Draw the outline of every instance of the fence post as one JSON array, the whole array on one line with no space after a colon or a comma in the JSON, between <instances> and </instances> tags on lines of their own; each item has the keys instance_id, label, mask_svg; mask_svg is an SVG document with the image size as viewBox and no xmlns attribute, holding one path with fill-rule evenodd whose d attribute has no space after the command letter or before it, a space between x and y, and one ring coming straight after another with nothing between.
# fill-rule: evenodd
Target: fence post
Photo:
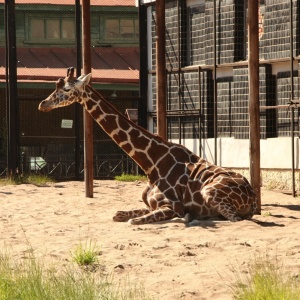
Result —
<instances>
[{"instance_id":1,"label":"fence post","mask_svg":"<svg viewBox=\"0 0 300 300\"><path fill-rule=\"evenodd\" d=\"M165 46L165 0L156 0L156 75L157 111L157 132L159 136L165 140L167 140L167 131L166 118L167 120L166 111L166 69Z\"/></svg>"},{"instance_id":2,"label":"fence post","mask_svg":"<svg viewBox=\"0 0 300 300\"><path fill-rule=\"evenodd\" d=\"M93 120L90 114L84 109L84 163L85 185L85 193L86 197L91 198L93 197ZM84 73L87 74L91 72L91 45L90 22L90 0L82 0L82 15L83 37L83 65Z\"/></svg>"},{"instance_id":3,"label":"fence post","mask_svg":"<svg viewBox=\"0 0 300 300\"><path fill-rule=\"evenodd\" d=\"M17 92L17 66L16 43L15 13L15 0L5 0L5 26L6 48L6 87L7 109L7 125L8 129L7 140L7 176L15 175L17 171L18 173L19 163L19 114Z\"/></svg>"},{"instance_id":4,"label":"fence post","mask_svg":"<svg viewBox=\"0 0 300 300\"><path fill-rule=\"evenodd\" d=\"M250 160L250 173L251 183L258 200L257 209L256 213L260 214L261 210L260 165L260 122L259 99L259 42L258 19L258 7L259 0L248 0L248 54L249 86L249 142L250 150L249 148Z\"/></svg>"}]
</instances>

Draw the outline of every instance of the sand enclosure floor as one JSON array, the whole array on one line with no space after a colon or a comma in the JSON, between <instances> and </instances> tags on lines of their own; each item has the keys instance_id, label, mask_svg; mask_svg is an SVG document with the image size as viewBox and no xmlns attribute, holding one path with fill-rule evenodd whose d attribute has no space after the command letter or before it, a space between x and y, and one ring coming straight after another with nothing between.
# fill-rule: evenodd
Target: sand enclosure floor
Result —
<instances>
[{"instance_id":1,"label":"sand enclosure floor","mask_svg":"<svg viewBox=\"0 0 300 300\"><path fill-rule=\"evenodd\" d=\"M15 256L23 258L30 245L34 250L36 255L40 255L44 261L55 262L56 266L70 264L70 252L81 242L92 241L98 245L102 253L99 259L107 272L112 272L115 279L128 277L131 282L142 282L148 294L157 299L232 299L230 285L235 277L231 270L233 266L245 271L249 262L258 254L264 255L267 253L276 256L290 272L297 275L300 271L300 199L281 192L262 190L262 214L254 216L253 221L245 221L233 223L228 221L202 221L196 226L187 226L179 219L166 222L139 226L113 222L112 217L116 211L145 207L139 198L145 184L141 182L126 183L108 180L94 180L94 198L85 198L84 182L65 182L51 183L44 187L39 187L32 185L10 185L0 187L0 243L1 249L9 248Z\"/></svg>"}]
</instances>

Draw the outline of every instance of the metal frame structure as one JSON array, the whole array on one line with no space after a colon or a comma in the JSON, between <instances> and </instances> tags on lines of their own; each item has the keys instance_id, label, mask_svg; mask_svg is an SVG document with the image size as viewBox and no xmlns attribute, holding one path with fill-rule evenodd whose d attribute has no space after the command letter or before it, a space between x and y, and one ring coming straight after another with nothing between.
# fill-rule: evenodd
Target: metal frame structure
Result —
<instances>
[{"instance_id":1,"label":"metal frame structure","mask_svg":"<svg viewBox=\"0 0 300 300\"><path fill-rule=\"evenodd\" d=\"M293 63L295 59L293 52L293 1L290 0L290 59L291 93L291 101L288 105L268 106L270 107L263 106L259 107L259 95L257 95L259 88L258 68L261 63L265 63L268 61L259 61L258 56L259 45L258 42L258 18L257 14L258 8L258 1L255 1L255 6L252 0L248 0L248 14L248 26L252 25L254 29L248 28L248 35L249 41L248 46L251 50L248 51L249 55L249 61L233 63L227 64L227 66L236 66L249 65L249 93L251 93L249 104L249 111L251 115L249 127L253 132L250 136L250 162L255 161L255 166L250 166L250 175L256 190L259 195L260 202L260 156L259 111L260 109L283 108L288 107L292 109L291 120L292 152L292 176L293 196L295 197L296 193L295 188L295 170L294 147L294 109L300 101L294 99L293 80ZM198 66L185 68L181 68L180 61L177 69L167 70L168 74L177 73L178 77L179 110L168 110L166 105L166 119L170 116L178 116L180 121L180 116L192 115L199 114L200 142L202 133L201 126L201 105L199 111L189 112L182 107L180 102L181 76L182 72L187 72L198 69L198 78L199 84L201 71L208 69L213 70L214 94L214 128L215 150L215 163L217 163L217 88L216 72L218 67L216 59L216 0L213 0L213 9L214 13L213 20L213 65L199 68ZM178 51L180 51L181 32L180 29L180 21L178 16L177 30L178 44ZM149 71L154 74L158 77L160 72L158 68L156 71ZM181 127L179 123L179 140L181 143ZM163 8L158 6L160 1L156 1L156 10ZM177 0L177 8L180 4L180 0ZM199 100L201 104L201 95L199 92ZM255 58L252 54L255 49ZM201 154L201 142L200 144L200 156ZM156 116L158 119L159 115L157 112ZM159 131L159 122L158 124L158 133ZM198 88L201 89L200 83ZM223 68L226 64L222 64ZM157 102L157 106L161 105ZM254 63L256 65L253 69ZM255 94L254 98L252 93ZM180 57L180 53L177 55ZM179 17L179 8L178 15Z\"/></svg>"}]
</instances>

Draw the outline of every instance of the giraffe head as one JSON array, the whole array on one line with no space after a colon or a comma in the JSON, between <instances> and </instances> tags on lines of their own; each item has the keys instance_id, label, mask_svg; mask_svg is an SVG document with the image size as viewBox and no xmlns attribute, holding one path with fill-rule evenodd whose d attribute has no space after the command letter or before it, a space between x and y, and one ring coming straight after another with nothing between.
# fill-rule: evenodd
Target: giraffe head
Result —
<instances>
[{"instance_id":1,"label":"giraffe head","mask_svg":"<svg viewBox=\"0 0 300 300\"><path fill-rule=\"evenodd\" d=\"M83 90L85 85L89 83L91 77L91 73L87 75L82 75L76 79L74 76L74 68L68 68L67 75L66 79L60 78L56 83L56 88L54 92L46 99L41 102L39 106L39 111L47 112L55 108L67 106L75 102L80 102L81 94Z\"/></svg>"}]
</instances>

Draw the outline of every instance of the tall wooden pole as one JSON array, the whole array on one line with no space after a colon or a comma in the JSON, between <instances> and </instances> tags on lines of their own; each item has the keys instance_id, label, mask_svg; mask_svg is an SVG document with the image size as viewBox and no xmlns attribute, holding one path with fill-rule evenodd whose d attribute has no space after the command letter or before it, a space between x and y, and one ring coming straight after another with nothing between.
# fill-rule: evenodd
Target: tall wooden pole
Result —
<instances>
[{"instance_id":1,"label":"tall wooden pole","mask_svg":"<svg viewBox=\"0 0 300 300\"><path fill-rule=\"evenodd\" d=\"M213 99L214 119L214 164L218 165L218 159L217 155L218 153L217 149L218 135L218 117L217 112L218 114L218 109L217 104L218 106L217 89L217 73L216 75L217 69L217 40L216 36L217 32L217 26L216 15L217 13L216 0L214 0L213 3L213 93L214 101Z\"/></svg>"},{"instance_id":2,"label":"tall wooden pole","mask_svg":"<svg viewBox=\"0 0 300 300\"><path fill-rule=\"evenodd\" d=\"M293 25L293 0L290 0L290 68L291 88L291 103L293 103L294 97L294 91L293 76L294 66L293 68L294 59L293 48L294 50L293 44L294 40L293 33L294 26ZM291 146L292 166L292 193L293 197L296 197L295 176L295 143L294 138L295 134L294 125L294 114L295 110L292 106L291 111Z\"/></svg>"},{"instance_id":3,"label":"tall wooden pole","mask_svg":"<svg viewBox=\"0 0 300 300\"><path fill-rule=\"evenodd\" d=\"M90 114L84 109L84 163L85 185L85 193L86 197L93 198L93 120ZM91 44L90 21L90 0L82 0L82 20L83 44L83 69L85 75L91 72Z\"/></svg>"},{"instance_id":4,"label":"tall wooden pole","mask_svg":"<svg viewBox=\"0 0 300 300\"><path fill-rule=\"evenodd\" d=\"M156 95L157 103L157 134L164 139L167 140L166 103L166 98L167 93L166 88L166 69L165 46L165 0L156 0L156 89L157 97Z\"/></svg>"},{"instance_id":5,"label":"tall wooden pole","mask_svg":"<svg viewBox=\"0 0 300 300\"><path fill-rule=\"evenodd\" d=\"M15 0L5 0L5 26L6 48L6 87L7 109L7 126L8 130L7 145L7 175L12 176L16 175L19 167L19 113L17 94L17 62L16 45L15 10Z\"/></svg>"},{"instance_id":6,"label":"tall wooden pole","mask_svg":"<svg viewBox=\"0 0 300 300\"><path fill-rule=\"evenodd\" d=\"M250 147L249 151L250 157L250 177L252 186L258 199L258 207L256 213L260 214L261 210L261 199L260 176L260 122L259 99L259 42L258 19L259 0L248 0L248 56L249 90L249 131Z\"/></svg>"},{"instance_id":7,"label":"tall wooden pole","mask_svg":"<svg viewBox=\"0 0 300 300\"><path fill-rule=\"evenodd\" d=\"M82 62L82 49L81 22L82 24L81 9L80 0L75 0L75 17L76 39L76 75L78 78L81 74ZM80 134L81 130L80 123L80 118L82 111L82 106L78 103L76 103L75 108L75 119L74 123L75 137L75 179L79 180L80 174L80 161L81 157L80 152Z\"/></svg>"}]
</instances>

